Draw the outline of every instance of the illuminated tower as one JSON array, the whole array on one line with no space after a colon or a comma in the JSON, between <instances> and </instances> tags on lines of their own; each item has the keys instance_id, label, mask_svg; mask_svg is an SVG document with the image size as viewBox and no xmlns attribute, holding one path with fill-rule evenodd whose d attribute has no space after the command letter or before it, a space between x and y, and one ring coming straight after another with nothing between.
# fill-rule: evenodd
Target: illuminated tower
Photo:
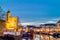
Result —
<instances>
[{"instance_id":1,"label":"illuminated tower","mask_svg":"<svg viewBox=\"0 0 60 40\"><path fill-rule=\"evenodd\" d=\"M7 14L6 26L6 29L9 30L16 30L18 25L18 17L13 17L10 15L10 11L8 11Z\"/></svg>"},{"instance_id":2,"label":"illuminated tower","mask_svg":"<svg viewBox=\"0 0 60 40\"><path fill-rule=\"evenodd\" d=\"M11 15L9 10L7 13L7 20L10 20L11 19Z\"/></svg>"}]
</instances>

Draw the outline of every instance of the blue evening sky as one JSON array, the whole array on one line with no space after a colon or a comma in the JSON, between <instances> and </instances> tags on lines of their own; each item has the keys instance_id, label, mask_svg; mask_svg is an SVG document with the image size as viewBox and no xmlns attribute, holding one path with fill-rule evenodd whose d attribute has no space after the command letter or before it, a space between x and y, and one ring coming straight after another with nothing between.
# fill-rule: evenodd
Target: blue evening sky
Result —
<instances>
[{"instance_id":1,"label":"blue evening sky","mask_svg":"<svg viewBox=\"0 0 60 40\"><path fill-rule=\"evenodd\" d=\"M23 23L34 23L32 22L37 23L43 23L48 22L46 23L51 22L55 22L59 20L60 20L60 0L0 0L0 6L7 12L9 9L11 12L12 16L18 16L19 17L19 21Z\"/></svg>"}]
</instances>

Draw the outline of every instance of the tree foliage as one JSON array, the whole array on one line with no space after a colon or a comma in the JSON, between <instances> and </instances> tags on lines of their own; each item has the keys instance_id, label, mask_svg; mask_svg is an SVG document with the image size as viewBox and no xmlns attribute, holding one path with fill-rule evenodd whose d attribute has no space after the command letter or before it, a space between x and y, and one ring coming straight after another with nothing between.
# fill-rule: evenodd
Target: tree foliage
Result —
<instances>
[{"instance_id":1,"label":"tree foliage","mask_svg":"<svg viewBox=\"0 0 60 40\"><path fill-rule=\"evenodd\" d=\"M4 21L5 16L5 12L0 6L0 28L3 28L4 27L4 23L5 19Z\"/></svg>"},{"instance_id":2,"label":"tree foliage","mask_svg":"<svg viewBox=\"0 0 60 40\"><path fill-rule=\"evenodd\" d=\"M5 17L5 12L0 6L0 18L2 21Z\"/></svg>"}]
</instances>

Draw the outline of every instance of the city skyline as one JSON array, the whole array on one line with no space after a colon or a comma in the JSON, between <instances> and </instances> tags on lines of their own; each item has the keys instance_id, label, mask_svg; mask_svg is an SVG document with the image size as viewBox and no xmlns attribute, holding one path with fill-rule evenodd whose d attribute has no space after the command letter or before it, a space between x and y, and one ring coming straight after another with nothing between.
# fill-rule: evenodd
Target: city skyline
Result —
<instances>
[{"instance_id":1,"label":"city skyline","mask_svg":"<svg viewBox=\"0 0 60 40\"><path fill-rule=\"evenodd\" d=\"M60 21L60 10L59 12L60 8L60 5L59 0L49 0L51 1L47 0L16 0L18 1L14 0L0 0L0 6L7 12L9 10L10 10L12 15L14 16L18 16L19 17L19 21L24 25L29 24L39 24L43 23L41 24L46 23L56 23L59 19Z\"/></svg>"}]
</instances>

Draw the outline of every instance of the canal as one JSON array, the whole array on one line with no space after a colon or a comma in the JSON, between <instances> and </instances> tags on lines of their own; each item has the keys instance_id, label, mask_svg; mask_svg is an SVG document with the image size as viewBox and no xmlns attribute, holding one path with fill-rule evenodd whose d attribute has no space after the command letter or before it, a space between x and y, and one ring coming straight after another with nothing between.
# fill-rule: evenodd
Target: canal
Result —
<instances>
[{"instance_id":1,"label":"canal","mask_svg":"<svg viewBox=\"0 0 60 40\"><path fill-rule=\"evenodd\" d=\"M34 40L60 40L60 38L55 38L52 36L47 35L43 35L39 34L41 35L37 34L34 34L33 39ZM21 39L24 40L32 40L30 39Z\"/></svg>"},{"instance_id":2,"label":"canal","mask_svg":"<svg viewBox=\"0 0 60 40\"><path fill-rule=\"evenodd\" d=\"M52 36L44 35L40 35L36 34L33 40L60 40L60 38L55 38Z\"/></svg>"},{"instance_id":3,"label":"canal","mask_svg":"<svg viewBox=\"0 0 60 40\"><path fill-rule=\"evenodd\" d=\"M55 38L51 36L42 35L40 35L40 37L36 36L33 40L60 40L60 38ZM30 39L26 39L22 38L22 40L32 40ZM4 40L2 39L0 38L0 40Z\"/></svg>"},{"instance_id":4,"label":"canal","mask_svg":"<svg viewBox=\"0 0 60 40\"><path fill-rule=\"evenodd\" d=\"M50 35L35 34L33 35L33 39L30 39L30 37L22 37L23 38L19 37L19 39L16 39L16 40L60 40L60 38L55 38L53 36L50 36ZM1 37L0 40L6 40L1 38ZM12 39L9 39L9 40L12 40ZM6 38L7 39L7 38ZM15 40L15 39L14 40Z\"/></svg>"}]
</instances>

